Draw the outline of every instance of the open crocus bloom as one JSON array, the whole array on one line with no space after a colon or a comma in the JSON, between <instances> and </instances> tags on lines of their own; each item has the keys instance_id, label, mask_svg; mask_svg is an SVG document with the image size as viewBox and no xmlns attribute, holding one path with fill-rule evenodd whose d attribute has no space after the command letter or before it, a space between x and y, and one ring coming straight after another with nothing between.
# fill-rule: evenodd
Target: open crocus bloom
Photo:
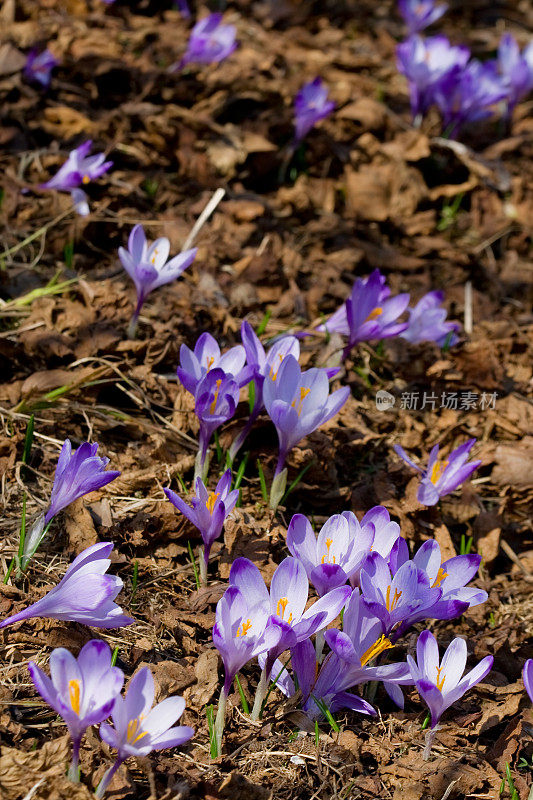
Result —
<instances>
[{"instance_id":1,"label":"open crocus bloom","mask_svg":"<svg viewBox=\"0 0 533 800\"><path fill-rule=\"evenodd\" d=\"M453 71L443 79L435 89L434 99L442 114L444 126L450 136L454 135L463 124L475 122L493 116L495 105L506 98L506 91L494 62L482 62L472 58L464 68Z\"/></svg>"},{"instance_id":2,"label":"open crocus bloom","mask_svg":"<svg viewBox=\"0 0 533 800\"><path fill-rule=\"evenodd\" d=\"M222 13L212 13L195 24L191 32L186 52L181 61L172 67L173 72L189 64L207 65L220 62L229 56L237 47L236 37L237 31L234 25L222 23Z\"/></svg>"},{"instance_id":3,"label":"open crocus bloom","mask_svg":"<svg viewBox=\"0 0 533 800\"><path fill-rule=\"evenodd\" d=\"M180 349L180 364L177 369L177 376L184 388L194 396L197 395L198 387L203 378L213 369L221 370L228 376L233 378L240 388L250 381L252 374L252 370L245 367L246 354L243 345L236 345L222 354L219 345L210 333L205 332L198 338L193 351L183 343Z\"/></svg>"},{"instance_id":4,"label":"open crocus bloom","mask_svg":"<svg viewBox=\"0 0 533 800\"><path fill-rule=\"evenodd\" d=\"M344 709L350 709L362 714L375 715L375 710L367 701L347 691L353 684L347 682L345 664L333 654L329 654L321 666L317 662L315 649L311 641L307 639L295 646L291 652L291 666L302 695L301 707L312 720L324 716L324 706L332 713ZM274 663L269 679L276 682L276 686L289 698L296 694L295 684L279 659ZM258 660L263 668L266 658L263 654Z\"/></svg>"},{"instance_id":5,"label":"open crocus bloom","mask_svg":"<svg viewBox=\"0 0 533 800\"><path fill-rule=\"evenodd\" d=\"M372 613L381 620L385 634L389 635L397 625L401 624L402 631L415 621L427 616L427 611L435 605L442 595L442 588L431 585L427 574L412 561L407 561L400 566L398 570L392 572L384 558L377 553L372 552L365 560L360 573L360 582L362 595ZM395 630L395 639L399 634Z\"/></svg>"},{"instance_id":6,"label":"open crocus bloom","mask_svg":"<svg viewBox=\"0 0 533 800\"><path fill-rule=\"evenodd\" d=\"M330 115L335 108L335 103L329 99L327 87L323 85L322 80L318 77L313 80L305 84L296 95L294 103L295 123L295 138L296 142L301 141L316 123Z\"/></svg>"},{"instance_id":7,"label":"open crocus bloom","mask_svg":"<svg viewBox=\"0 0 533 800\"><path fill-rule=\"evenodd\" d=\"M50 657L50 678L31 660L28 667L34 685L43 698L64 720L68 727L73 743L73 757L70 777L76 780L80 743L86 729L105 720L112 711L115 701L122 688L125 677L119 668L111 666L111 652L107 643L99 640L92 640L83 646L77 658L64 648L54 649Z\"/></svg>"},{"instance_id":8,"label":"open crocus bloom","mask_svg":"<svg viewBox=\"0 0 533 800\"><path fill-rule=\"evenodd\" d=\"M414 118L423 113L435 102L435 94L444 79L453 73L458 73L464 69L470 57L470 52L467 47L459 46L452 46L446 36L440 35L429 37L423 37L419 35L413 35L397 46L397 61L398 71L407 77L411 101L411 110Z\"/></svg>"},{"instance_id":9,"label":"open crocus bloom","mask_svg":"<svg viewBox=\"0 0 533 800\"><path fill-rule=\"evenodd\" d=\"M111 563L109 556L113 548L113 543L103 542L94 545L84 550L69 566L62 580L42 598L23 610L1 621L0 628L34 617L42 617L68 621L72 621L99 628L117 628L131 624L135 621L130 617L124 615L121 608L113 602L123 586L122 580L118 577L105 574Z\"/></svg>"},{"instance_id":10,"label":"open crocus bloom","mask_svg":"<svg viewBox=\"0 0 533 800\"><path fill-rule=\"evenodd\" d=\"M417 495L419 502L428 506L435 505L439 499L457 489L481 464L481 460L466 463L470 452L477 439L471 439L453 450L448 457L439 459L439 444L435 445L430 452L427 469L424 470L409 457L401 446L394 445L395 452L409 465L423 475Z\"/></svg>"},{"instance_id":11,"label":"open crocus bloom","mask_svg":"<svg viewBox=\"0 0 533 800\"><path fill-rule=\"evenodd\" d=\"M397 684L412 684L409 668L406 663L397 662L380 666L371 664L382 653L393 646L385 634L382 623L371 611L361 596L359 590L355 588L346 606L343 616L343 630L330 629L325 632L325 640L339 659L345 663L344 672L345 688L373 680L383 681L386 689L398 706L403 707L403 695Z\"/></svg>"},{"instance_id":12,"label":"open crocus bloom","mask_svg":"<svg viewBox=\"0 0 533 800\"><path fill-rule=\"evenodd\" d=\"M441 662L437 641L431 632L427 630L421 633L417 642L417 662L408 654L407 659L413 680L421 697L431 712L431 727L434 728L438 723L444 711L457 701L471 688L481 681L490 672L494 658L488 655L463 677L467 659L467 648L465 640L459 637L454 639L445 652Z\"/></svg>"},{"instance_id":13,"label":"open crocus bloom","mask_svg":"<svg viewBox=\"0 0 533 800\"><path fill-rule=\"evenodd\" d=\"M424 341L435 341L439 346L443 346L447 341L450 346L454 345L458 340L457 332L460 327L458 323L446 321L446 311L441 305L444 298L444 293L439 291L432 291L423 296L414 308L408 308L409 320L407 328L399 335L413 344L417 344Z\"/></svg>"},{"instance_id":14,"label":"open crocus bloom","mask_svg":"<svg viewBox=\"0 0 533 800\"><path fill-rule=\"evenodd\" d=\"M122 265L134 283L137 294L137 305L135 310L132 325L136 322L142 307L147 297L153 290L178 278L192 263L197 253L197 248L187 250L168 260L170 249L170 243L167 237L160 237L151 244L148 244L142 225L138 224L131 230L128 241L128 249L119 246L118 253Z\"/></svg>"},{"instance_id":15,"label":"open crocus bloom","mask_svg":"<svg viewBox=\"0 0 533 800\"><path fill-rule=\"evenodd\" d=\"M409 33L416 33L428 27L442 17L449 6L445 3L436 3L435 0L398 0L398 8L409 30Z\"/></svg>"},{"instance_id":16,"label":"open crocus bloom","mask_svg":"<svg viewBox=\"0 0 533 800\"><path fill-rule=\"evenodd\" d=\"M270 606L268 594L243 591L235 585L230 585L218 603L216 609L216 618L212 633L213 641L223 660L225 671L224 693L227 695L236 674L248 662L262 653L268 651L278 643L281 635L281 629L277 624L270 624Z\"/></svg>"},{"instance_id":17,"label":"open crocus bloom","mask_svg":"<svg viewBox=\"0 0 533 800\"><path fill-rule=\"evenodd\" d=\"M262 608L269 607L270 616L270 624L274 624L282 633L277 643L269 649L267 657L267 671L270 672L271 666L278 655L326 627L332 620L336 618L347 601L352 591L350 587L340 587L332 590L305 610L308 599L309 584L304 566L296 558L288 557L280 563L273 575L269 592L257 567L250 560L243 558L235 559L230 572L230 585L236 586L240 592Z\"/></svg>"},{"instance_id":18,"label":"open crocus bloom","mask_svg":"<svg viewBox=\"0 0 533 800\"><path fill-rule=\"evenodd\" d=\"M371 522L362 527L353 513L348 511L330 517L322 527L317 538L308 519L302 514L294 514L287 531L287 546L292 555L303 564L309 580L314 586L319 596L323 596L329 591L346 583L359 568L365 557L371 550L374 538L374 527Z\"/></svg>"},{"instance_id":19,"label":"open crocus bloom","mask_svg":"<svg viewBox=\"0 0 533 800\"><path fill-rule=\"evenodd\" d=\"M524 685L531 701L533 704L533 659L529 659L524 663L523 673L523 677Z\"/></svg>"},{"instance_id":20,"label":"open crocus bloom","mask_svg":"<svg viewBox=\"0 0 533 800\"><path fill-rule=\"evenodd\" d=\"M481 562L481 556L474 554L455 556L441 563L441 553L439 544L433 540L427 540L415 553L412 560L416 567L427 575L430 586L442 588L442 594L433 607L421 610L418 620L430 618L439 619L450 619L459 616L470 607L478 605L486 601L488 597L487 592L481 589L466 586L475 576ZM402 538L394 548L390 560L391 570L396 571L409 559L408 545ZM416 616L409 621L410 625L417 620Z\"/></svg>"},{"instance_id":21,"label":"open crocus bloom","mask_svg":"<svg viewBox=\"0 0 533 800\"><path fill-rule=\"evenodd\" d=\"M200 532L204 545L204 566L206 570L212 544L221 534L225 520L234 508L239 496L239 490L230 491L232 476L231 469L227 469L222 476L213 492L209 492L199 476L196 480L196 494L191 500L192 508L183 501L176 493L169 489L163 490L170 501Z\"/></svg>"},{"instance_id":22,"label":"open crocus bloom","mask_svg":"<svg viewBox=\"0 0 533 800\"><path fill-rule=\"evenodd\" d=\"M41 185L41 189L54 189L71 192L72 200L77 211L83 215L87 214L89 210L85 193L79 187L85 185L103 175L113 165L113 161L105 161L105 154L101 153L93 156L87 156L92 146L92 141L88 140L77 148L70 152L67 160L50 180Z\"/></svg>"},{"instance_id":23,"label":"open crocus bloom","mask_svg":"<svg viewBox=\"0 0 533 800\"><path fill-rule=\"evenodd\" d=\"M345 403L350 393L349 387L344 387L330 393L329 381L325 370L313 368L303 372L293 355L286 355L276 373L268 376L264 380L263 394L265 407L277 430L279 442L279 455L276 470L276 476L282 471L288 453L301 440L333 417Z\"/></svg>"},{"instance_id":24,"label":"open crocus bloom","mask_svg":"<svg viewBox=\"0 0 533 800\"><path fill-rule=\"evenodd\" d=\"M384 277L377 268L368 278L356 280L352 288L351 295L346 301L327 321L316 329L322 331L336 332L349 338L344 352L345 358L354 345L363 341L388 338L398 335L407 328L407 323L397 323L398 317L406 310L410 295L406 293L390 298L390 290L385 284Z\"/></svg>"}]
</instances>

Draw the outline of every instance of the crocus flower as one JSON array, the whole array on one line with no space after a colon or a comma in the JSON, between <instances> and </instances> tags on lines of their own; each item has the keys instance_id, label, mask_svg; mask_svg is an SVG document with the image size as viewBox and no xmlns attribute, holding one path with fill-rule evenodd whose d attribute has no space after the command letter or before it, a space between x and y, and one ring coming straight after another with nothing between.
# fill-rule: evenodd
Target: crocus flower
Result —
<instances>
[{"instance_id":1,"label":"crocus flower","mask_svg":"<svg viewBox=\"0 0 533 800\"><path fill-rule=\"evenodd\" d=\"M375 506L368 511L363 517L360 524L362 529L371 524L374 529L374 537L372 545L372 552L376 552L387 559L395 542L399 539L401 534L399 524L390 519L390 515L386 508L382 506Z\"/></svg>"},{"instance_id":2,"label":"crocus flower","mask_svg":"<svg viewBox=\"0 0 533 800\"><path fill-rule=\"evenodd\" d=\"M338 587L329 592L305 610L308 598L309 585L305 569L297 559L288 556L277 568L273 575L269 592L257 567L246 558L237 558L230 569L230 586L236 586L247 599L262 608L270 607L270 622L281 634L277 642L266 649L267 657L261 680L258 686L252 717L258 719L267 687L267 681L274 661L284 650L292 648L315 633L324 629L338 615L348 599L352 591L350 587Z\"/></svg>"},{"instance_id":3,"label":"crocus flower","mask_svg":"<svg viewBox=\"0 0 533 800\"><path fill-rule=\"evenodd\" d=\"M422 478L417 495L418 501L427 506L435 505L439 499L457 489L481 464L481 460L466 463L470 452L477 439L471 439L453 450L448 457L439 459L439 444L435 445L430 452L427 469L423 469L414 463L401 446L394 445L395 452L408 464L421 474Z\"/></svg>"},{"instance_id":4,"label":"crocus flower","mask_svg":"<svg viewBox=\"0 0 533 800\"><path fill-rule=\"evenodd\" d=\"M351 686L347 685L345 664L336 656L329 654L322 664L318 664L315 649L311 641L307 639L295 646L291 652L291 666L302 695L301 707L311 720L324 716L324 707L332 713L344 709L350 709L359 713L375 716L376 711L369 703L358 696L345 690ZM295 684L280 660L275 660L269 679L276 682L276 686L289 698L296 694ZM264 666L265 658L263 654L259 659L260 666Z\"/></svg>"},{"instance_id":5,"label":"crocus flower","mask_svg":"<svg viewBox=\"0 0 533 800\"><path fill-rule=\"evenodd\" d=\"M24 76L27 81L35 81L41 84L45 88L49 88L51 81L51 71L59 63L48 49L40 52L35 48L28 53L26 64L24 68Z\"/></svg>"},{"instance_id":6,"label":"crocus flower","mask_svg":"<svg viewBox=\"0 0 533 800\"><path fill-rule=\"evenodd\" d=\"M95 180L112 167L113 161L105 161L105 153L87 156L92 146L92 141L88 140L70 153L67 160L50 180L41 185L41 189L56 189L62 191L70 191L75 208L86 209L86 194L78 187L88 184L91 180Z\"/></svg>"},{"instance_id":7,"label":"crocus flower","mask_svg":"<svg viewBox=\"0 0 533 800\"><path fill-rule=\"evenodd\" d=\"M533 659L529 659L524 663L523 674L523 682L531 702L533 702Z\"/></svg>"},{"instance_id":8,"label":"crocus flower","mask_svg":"<svg viewBox=\"0 0 533 800\"><path fill-rule=\"evenodd\" d=\"M300 142L314 126L319 121L330 115L335 108L335 103L329 99L327 87L323 85L322 80L318 77L313 80L305 84L296 95L294 103L295 123L295 141Z\"/></svg>"},{"instance_id":9,"label":"crocus flower","mask_svg":"<svg viewBox=\"0 0 533 800\"><path fill-rule=\"evenodd\" d=\"M434 733L442 714L471 688L481 681L491 670L494 658L488 655L463 677L467 659L467 646L464 639L457 637L451 643L440 660L437 641L430 631L426 630L420 634L417 643L417 661L407 654L407 661L418 692L428 707L431 715L431 730L428 737L424 757L428 757Z\"/></svg>"},{"instance_id":10,"label":"crocus flower","mask_svg":"<svg viewBox=\"0 0 533 800\"><path fill-rule=\"evenodd\" d=\"M236 26L229 24L222 24L222 13L213 13L196 23L191 32L186 53L178 64L171 67L171 71L176 71L190 64L206 65L220 62L229 56L237 48L236 35Z\"/></svg>"},{"instance_id":11,"label":"crocus flower","mask_svg":"<svg viewBox=\"0 0 533 800\"><path fill-rule=\"evenodd\" d=\"M347 400L350 393L349 387L340 388L330 394L328 377L324 370L315 368L303 372L293 355L288 355L283 360L276 374L269 375L264 379L263 396L266 409L276 428L279 442L279 453L271 495L271 507L276 508L283 495L287 474L284 470L285 461L289 451L304 438L337 414ZM279 477L279 484L275 481Z\"/></svg>"},{"instance_id":12,"label":"crocus flower","mask_svg":"<svg viewBox=\"0 0 533 800\"><path fill-rule=\"evenodd\" d=\"M435 92L443 80L452 73L460 73L466 65L470 57L470 52L467 47L451 45L450 41L443 35L424 38L418 35L413 35L397 46L397 63L398 69L408 80L413 118L417 119L435 102Z\"/></svg>"},{"instance_id":13,"label":"crocus flower","mask_svg":"<svg viewBox=\"0 0 533 800\"><path fill-rule=\"evenodd\" d=\"M225 678L219 701L215 725L217 752L220 753L225 716L226 700L233 681L238 671L248 662L262 653L268 651L278 643L282 632L278 623L270 621L270 604L267 592L261 593L245 588L244 593L235 585L230 585L218 603L216 609L215 623L212 633L213 642L220 654L224 665Z\"/></svg>"},{"instance_id":14,"label":"crocus flower","mask_svg":"<svg viewBox=\"0 0 533 800\"><path fill-rule=\"evenodd\" d=\"M175 4L180 12L184 18L191 18L191 12L187 0L175 0Z\"/></svg>"},{"instance_id":15,"label":"crocus flower","mask_svg":"<svg viewBox=\"0 0 533 800\"><path fill-rule=\"evenodd\" d=\"M505 98L506 92L505 88L494 64L489 62L485 64L473 58L464 68L453 71L443 79L434 90L434 100L443 115L443 125L449 136L454 136L463 124L476 122L488 118L493 114L496 104Z\"/></svg>"},{"instance_id":16,"label":"crocus flower","mask_svg":"<svg viewBox=\"0 0 533 800\"><path fill-rule=\"evenodd\" d=\"M83 646L77 658L64 648L57 648L50 654L50 678L31 660L28 667L34 685L47 704L51 706L64 720L69 730L73 745L72 764L69 771L69 778L75 782L79 780L78 764L80 743L85 732L90 726L103 722L110 714L124 682L124 675L119 668L111 666L111 650L106 642L99 640L92 640Z\"/></svg>"},{"instance_id":17,"label":"crocus flower","mask_svg":"<svg viewBox=\"0 0 533 800\"><path fill-rule=\"evenodd\" d=\"M195 731L189 726L172 726L181 716L185 708L185 700L177 696L168 697L153 707L155 690L153 677L149 667L143 667L131 678L124 698L119 696L116 700L111 714L114 728L104 722L100 727L100 737L109 745L117 750L117 760L104 776L96 792L96 797L103 797L110 780L121 764L130 756L146 756L150 752L179 746L190 740Z\"/></svg>"},{"instance_id":18,"label":"crocus flower","mask_svg":"<svg viewBox=\"0 0 533 800\"><path fill-rule=\"evenodd\" d=\"M222 368L212 368L201 380L198 385L196 394L195 411L200 423L199 442L199 447L195 470L195 477L203 477L206 470L206 460L209 443L214 431L234 415L239 399L239 389L238 385L231 375L226 374Z\"/></svg>"},{"instance_id":19,"label":"crocus flower","mask_svg":"<svg viewBox=\"0 0 533 800\"><path fill-rule=\"evenodd\" d=\"M511 114L516 104L533 89L533 45L531 44L521 53L518 43L510 33L505 33L501 38L498 49L498 55L496 64L501 82L506 92L507 114Z\"/></svg>"},{"instance_id":20,"label":"crocus flower","mask_svg":"<svg viewBox=\"0 0 533 800\"><path fill-rule=\"evenodd\" d=\"M436 3L435 0L398 0L398 9L406 24L410 34L418 32L428 27L442 17L449 6L445 3Z\"/></svg>"},{"instance_id":21,"label":"crocus flower","mask_svg":"<svg viewBox=\"0 0 533 800\"><path fill-rule=\"evenodd\" d=\"M423 612L435 605L442 595L442 589L437 586L431 586L427 574L412 561L406 561L396 570L390 568L384 558L377 553L371 552L361 569L359 577L362 595L371 612L382 621L384 633L388 636L394 631L394 639L400 634L394 629L401 624L401 632L416 620L420 619Z\"/></svg>"},{"instance_id":22,"label":"crocus flower","mask_svg":"<svg viewBox=\"0 0 533 800\"><path fill-rule=\"evenodd\" d=\"M192 263L197 253L197 247L181 253L167 261L170 250L170 241L165 237L160 237L149 246L142 225L138 224L131 230L128 241L128 249L119 247L118 254L122 265L134 283L137 293L137 304L130 324L129 335L133 337L141 309L147 297L153 290L178 278Z\"/></svg>"},{"instance_id":23,"label":"crocus flower","mask_svg":"<svg viewBox=\"0 0 533 800\"><path fill-rule=\"evenodd\" d=\"M42 540L53 518L61 511L78 499L91 492L104 487L121 474L117 471L105 471L110 459L97 456L98 444L82 443L73 453L70 439L65 439L57 463L52 490L50 505L44 515L40 515L26 536L24 544L24 553L20 564L24 570Z\"/></svg>"},{"instance_id":24,"label":"crocus flower","mask_svg":"<svg viewBox=\"0 0 533 800\"><path fill-rule=\"evenodd\" d=\"M0 628L31 618L40 617L76 622L99 628L119 628L130 624L135 620L123 614L122 610L114 601L123 586L122 580L118 577L105 574L111 563L109 557L114 545L109 542L95 544L81 552L68 568L62 580L43 597L25 609L1 621Z\"/></svg>"},{"instance_id":25,"label":"crocus flower","mask_svg":"<svg viewBox=\"0 0 533 800\"><path fill-rule=\"evenodd\" d=\"M207 584L207 566L212 543L220 536L226 519L234 508L239 496L239 490L230 491L232 476L230 468L221 477L214 491L209 493L200 477L196 478L196 495L191 499L192 508L183 501L176 493L169 489L164 490L167 497L170 501L200 532L204 543L203 556L200 561L200 571L203 583Z\"/></svg>"},{"instance_id":26,"label":"crocus flower","mask_svg":"<svg viewBox=\"0 0 533 800\"><path fill-rule=\"evenodd\" d=\"M372 547L375 532L373 524L368 524L363 528L353 513L347 511L334 515L327 520L316 537L309 521L303 514L297 514L293 516L287 530L287 546L292 555L303 564L308 578L315 588L320 598L332 589L344 585L359 568Z\"/></svg>"},{"instance_id":27,"label":"crocus flower","mask_svg":"<svg viewBox=\"0 0 533 800\"><path fill-rule=\"evenodd\" d=\"M457 333L460 328L458 323L446 321L446 310L441 307L444 297L444 293L440 291L430 291L420 299L414 308L408 308L409 320L407 328L399 335L414 345L424 341L434 341L441 347L447 342L450 347L458 341Z\"/></svg>"},{"instance_id":28,"label":"crocus flower","mask_svg":"<svg viewBox=\"0 0 533 800\"><path fill-rule=\"evenodd\" d=\"M246 354L243 345L236 345L222 354L218 343L210 333L204 331L198 339L193 351L183 343L180 348L180 364L177 369L177 376L186 390L196 397L199 385L208 373L214 369L218 369L234 379L240 388L248 383L252 376L252 369L245 366Z\"/></svg>"},{"instance_id":29,"label":"crocus flower","mask_svg":"<svg viewBox=\"0 0 533 800\"><path fill-rule=\"evenodd\" d=\"M348 355L354 345L363 341L376 340L393 337L402 333L409 324L405 322L401 323L397 322L399 316L406 310L409 300L409 293L403 293L391 298L389 289L385 284L384 277L377 268L368 278L356 280L352 288L351 295L326 323L318 327L319 331L337 332L349 338L344 351L344 358Z\"/></svg>"},{"instance_id":30,"label":"crocus flower","mask_svg":"<svg viewBox=\"0 0 533 800\"><path fill-rule=\"evenodd\" d=\"M325 639L333 652L344 664L342 683L343 690L370 681L383 681L387 691L398 706L403 708L404 699L399 685L412 683L408 665L402 662L380 665L371 663L394 645L385 634L381 620L369 609L358 589L355 589L347 603L343 615L343 630L329 629L325 632Z\"/></svg>"}]
</instances>

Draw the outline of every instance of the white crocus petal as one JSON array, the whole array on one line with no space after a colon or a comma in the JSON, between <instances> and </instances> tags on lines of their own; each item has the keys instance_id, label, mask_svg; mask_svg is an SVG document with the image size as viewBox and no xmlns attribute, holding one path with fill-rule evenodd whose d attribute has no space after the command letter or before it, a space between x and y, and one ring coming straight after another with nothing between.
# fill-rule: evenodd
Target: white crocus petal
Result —
<instances>
[{"instance_id":1,"label":"white crocus petal","mask_svg":"<svg viewBox=\"0 0 533 800\"><path fill-rule=\"evenodd\" d=\"M73 203L75 211L81 216L85 216L89 215L90 211L88 202L88 198L85 192L81 188L71 189L71 196Z\"/></svg>"}]
</instances>

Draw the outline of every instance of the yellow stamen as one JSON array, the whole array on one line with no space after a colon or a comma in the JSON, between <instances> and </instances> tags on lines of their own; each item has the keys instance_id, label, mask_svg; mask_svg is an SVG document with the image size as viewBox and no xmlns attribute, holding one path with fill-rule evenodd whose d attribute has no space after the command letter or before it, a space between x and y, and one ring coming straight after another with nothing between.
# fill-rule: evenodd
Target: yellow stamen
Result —
<instances>
[{"instance_id":1,"label":"yellow stamen","mask_svg":"<svg viewBox=\"0 0 533 800\"><path fill-rule=\"evenodd\" d=\"M207 509L209 510L210 515L212 515L214 511L215 505L220 493L211 492L208 497L206 504Z\"/></svg>"},{"instance_id":2,"label":"yellow stamen","mask_svg":"<svg viewBox=\"0 0 533 800\"><path fill-rule=\"evenodd\" d=\"M83 184L87 184L90 182L90 178L88 175L84 175L82 179Z\"/></svg>"},{"instance_id":3,"label":"yellow stamen","mask_svg":"<svg viewBox=\"0 0 533 800\"><path fill-rule=\"evenodd\" d=\"M272 366L269 375L273 381L276 381L277 377L277 373L281 364L283 360L283 356L282 354L278 354L279 362L278 366L278 370L274 371L274 369L275 365Z\"/></svg>"},{"instance_id":4,"label":"yellow stamen","mask_svg":"<svg viewBox=\"0 0 533 800\"><path fill-rule=\"evenodd\" d=\"M364 666L372 659L378 656L382 652L393 647L393 646L389 639L384 634L378 638L374 644L369 647L361 657L361 665Z\"/></svg>"},{"instance_id":5,"label":"yellow stamen","mask_svg":"<svg viewBox=\"0 0 533 800\"><path fill-rule=\"evenodd\" d=\"M78 680L73 679L69 681L69 694L71 706L74 712L79 716L80 710L80 686Z\"/></svg>"},{"instance_id":6,"label":"yellow stamen","mask_svg":"<svg viewBox=\"0 0 533 800\"><path fill-rule=\"evenodd\" d=\"M208 357L207 360L207 371L209 371L212 367L214 363L215 359L215 357Z\"/></svg>"},{"instance_id":7,"label":"yellow stamen","mask_svg":"<svg viewBox=\"0 0 533 800\"><path fill-rule=\"evenodd\" d=\"M134 744L142 738L147 735L148 731L138 733L140 726L140 721L143 717L143 714L141 716L129 721L127 728L127 739L130 744Z\"/></svg>"},{"instance_id":8,"label":"yellow stamen","mask_svg":"<svg viewBox=\"0 0 533 800\"><path fill-rule=\"evenodd\" d=\"M370 313L367 317L365 321L366 322L370 321L375 319L383 313L383 308L381 307L375 307Z\"/></svg>"},{"instance_id":9,"label":"yellow stamen","mask_svg":"<svg viewBox=\"0 0 533 800\"><path fill-rule=\"evenodd\" d=\"M386 593L386 607L389 612L392 612L395 608L398 602L402 595L402 590L395 589L394 595L392 601L392 603L390 598L391 586L392 585L388 585Z\"/></svg>"},{"instance_id":10,"label":"yellow stamen","mask_svg":"<svg viewBox=\"0 0 533 800\"><path fill-rule=\"evenodd\" d=\"M439 587L441 583L448 575L441 567L438 572L436 579L432 587L432 588Z\"/></svg>"},{"instance_id":11,"label":"yellow stamen","mask_svg":"<svg viewBox=\"0 0 533 800\"><path fill-rule=\"evenodd\" d=\"M334 555L331 562L329 561L330 555L330 548L334 540L330 539L326 539L326 542L325 542L327 550L326 554L322 556L321 562L322 564L327 563L331 563L335 564L335 557Z\"/></svg>"},{"instance_id":12,"label":"yellow stamen","mask_svg":"<svg viewBox=\"0 0 533 800\"><path fill-rule=\"evenodd\" d=\"M296 408L296 399L291 404L297 411L298 416L300 416L302 409L302 405L305 398L311 391L310 388L300 387L300 398L298 402L298 407Z\"/></svg>"},{"instance_id":13,"label":"yellow stamen","mask_svg":"<svg viewBox=\"0 0 533 800\"><path fill-rule=\"evenodd\" d=\"M213 401L210 407L210 414L214 414L216 409L216 405L218 400L218 397L222 381L223 380L219 379L216 382L216 387Z\"/></svg>"},{"instance_id":14,"label":"yellow stamen","mask_svg":"<svg viewBox=\"0 0 533 800\"><path fill-rule=\"evenodd\" d=\"M442 475L442 474L447 467L449 462L447 461L443 461L437 460L433 466L430 478L430 481L434 484L436 484Z\"/></svg>"},{"instance_id":15,"label":"yellow stamen","mask_svg":"<svg viewBox=\"0 0 533 800\"><path fill-rule=\"evenodd\" d=\"M283 597L278 600L276 610L276 614L281 617L282 621L284 616L285 610L288 604L288 599L287 597ZM280 610L280 606L281 608L281 613Z\"/></svg>"},{"instance_id":16,"label":"yellow stamen","mask_svg":"<svg viewBox=\"0 0 533 800\"><path fill-rule=\"evenodd\" d=\"M242 636L246 636L249 630L251 629L252 625L251 619L248 618L246 622L243 622L241 626L238 629L236 634L236 638L238 638ZM241 628L242 626L242 631L241 632Z\"/></svg>"},{"instance_id":17,"label":"yellow stamen","mask_svg":"<svg viewBox=\"0 0 533 800\"><path fill-rule=\"evenodd\" d=\"M443 668L442 667L438 667L436 668L437 674L437 679L436 684L438 691L442 691L446 677L445 675L441 678L440 674Z\"/></svg>"},{"instance_id":18,"label":"yellow stamen","mask_svg":"<svg viewBox=\"0 0 533 800\"><path fill-rule=\"evenodd\" d=\"M154 266L156 260L157 252L158 254L158 249L156 248L151 258L151 262Z\"/></svg>"}]
</instances>

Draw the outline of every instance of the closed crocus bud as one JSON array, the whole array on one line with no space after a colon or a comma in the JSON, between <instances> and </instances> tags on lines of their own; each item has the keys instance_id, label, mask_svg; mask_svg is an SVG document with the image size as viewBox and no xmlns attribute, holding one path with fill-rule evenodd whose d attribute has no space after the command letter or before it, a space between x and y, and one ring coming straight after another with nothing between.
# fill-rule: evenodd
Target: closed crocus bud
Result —
<instances>
[{"instance_id":1,"label":"closed crocus bud","mask_svg":"<svg viewBox=\"0 0 533 800\"><path fill-rule=\"evenodd\" d=\"M335 108L335 103L328 96L328 89L323 84L320 78L318 77L303 86L295 97L294 105L295 123L295 138L296 142L301 141L314 126L319 121L325 118L331 114Z\"/></svg>"},{"instance_id":2,"label":"closed crocus bud","mask_svg":"<svg viewBox=\"0 0 533 800\"><path fill-rule=\"evenodd\" d=\"M411 343L416 344L426 341L432 341L442 347L446 343L450 346L454 345L458 340L457 332L461 329L458 323L446 321L446 310L441 306L445 295L441 291L430 291L412 308L408 308L409 318L408 327L399 335Z\"/></svg>"},{"instance_id":3,"label":"closed crocus bud","mask_svg":"<svg viewBox=\"0 0 533 800\"><path fill-rule=\"evenodd\" d=\"M35 81L45 88L49 88L51 81L51 71L59 63L49 50L47 49L39 53L35 47L28 54L26 64L24 68L24 76L27 81Z\"/></svg>"},{"instance_id":4,"label":"closed crocus bud","mask_svg":"<svg viewBox=\"0 0 533 800\"><path fill-rule=\"evenodd\" d=\"M181 61L171 67L170 71L177 71L188 65L195 64L201 66L220 62L229 56L237 48L236 35L236 26L222 23L222 13L213 13L197 22L191 32L186 52Z\"/></svg>"},{"instance_id":5,"label":"closed crocus bud","mask_svg":"<svg viewBox=\"0 0 533 800\"><path fill-rule=\"evenodd\" d=\"M533 659L529 659L524 663L523 674L523 679L525 688L532 703L533 703Z\"/></svg>"},{"instance_id":6,"label":"closed crocus bud","mask_svg":"<svg viewBox=\"0 0 533 800\"><path fill-rule=\"evenodd\" d=\"M449 6L445 3L438 3L433 0L398 0L398 8L407 26L410 33L416 33L428 27L442 17Z\"/></svg>"}]
</instances>

